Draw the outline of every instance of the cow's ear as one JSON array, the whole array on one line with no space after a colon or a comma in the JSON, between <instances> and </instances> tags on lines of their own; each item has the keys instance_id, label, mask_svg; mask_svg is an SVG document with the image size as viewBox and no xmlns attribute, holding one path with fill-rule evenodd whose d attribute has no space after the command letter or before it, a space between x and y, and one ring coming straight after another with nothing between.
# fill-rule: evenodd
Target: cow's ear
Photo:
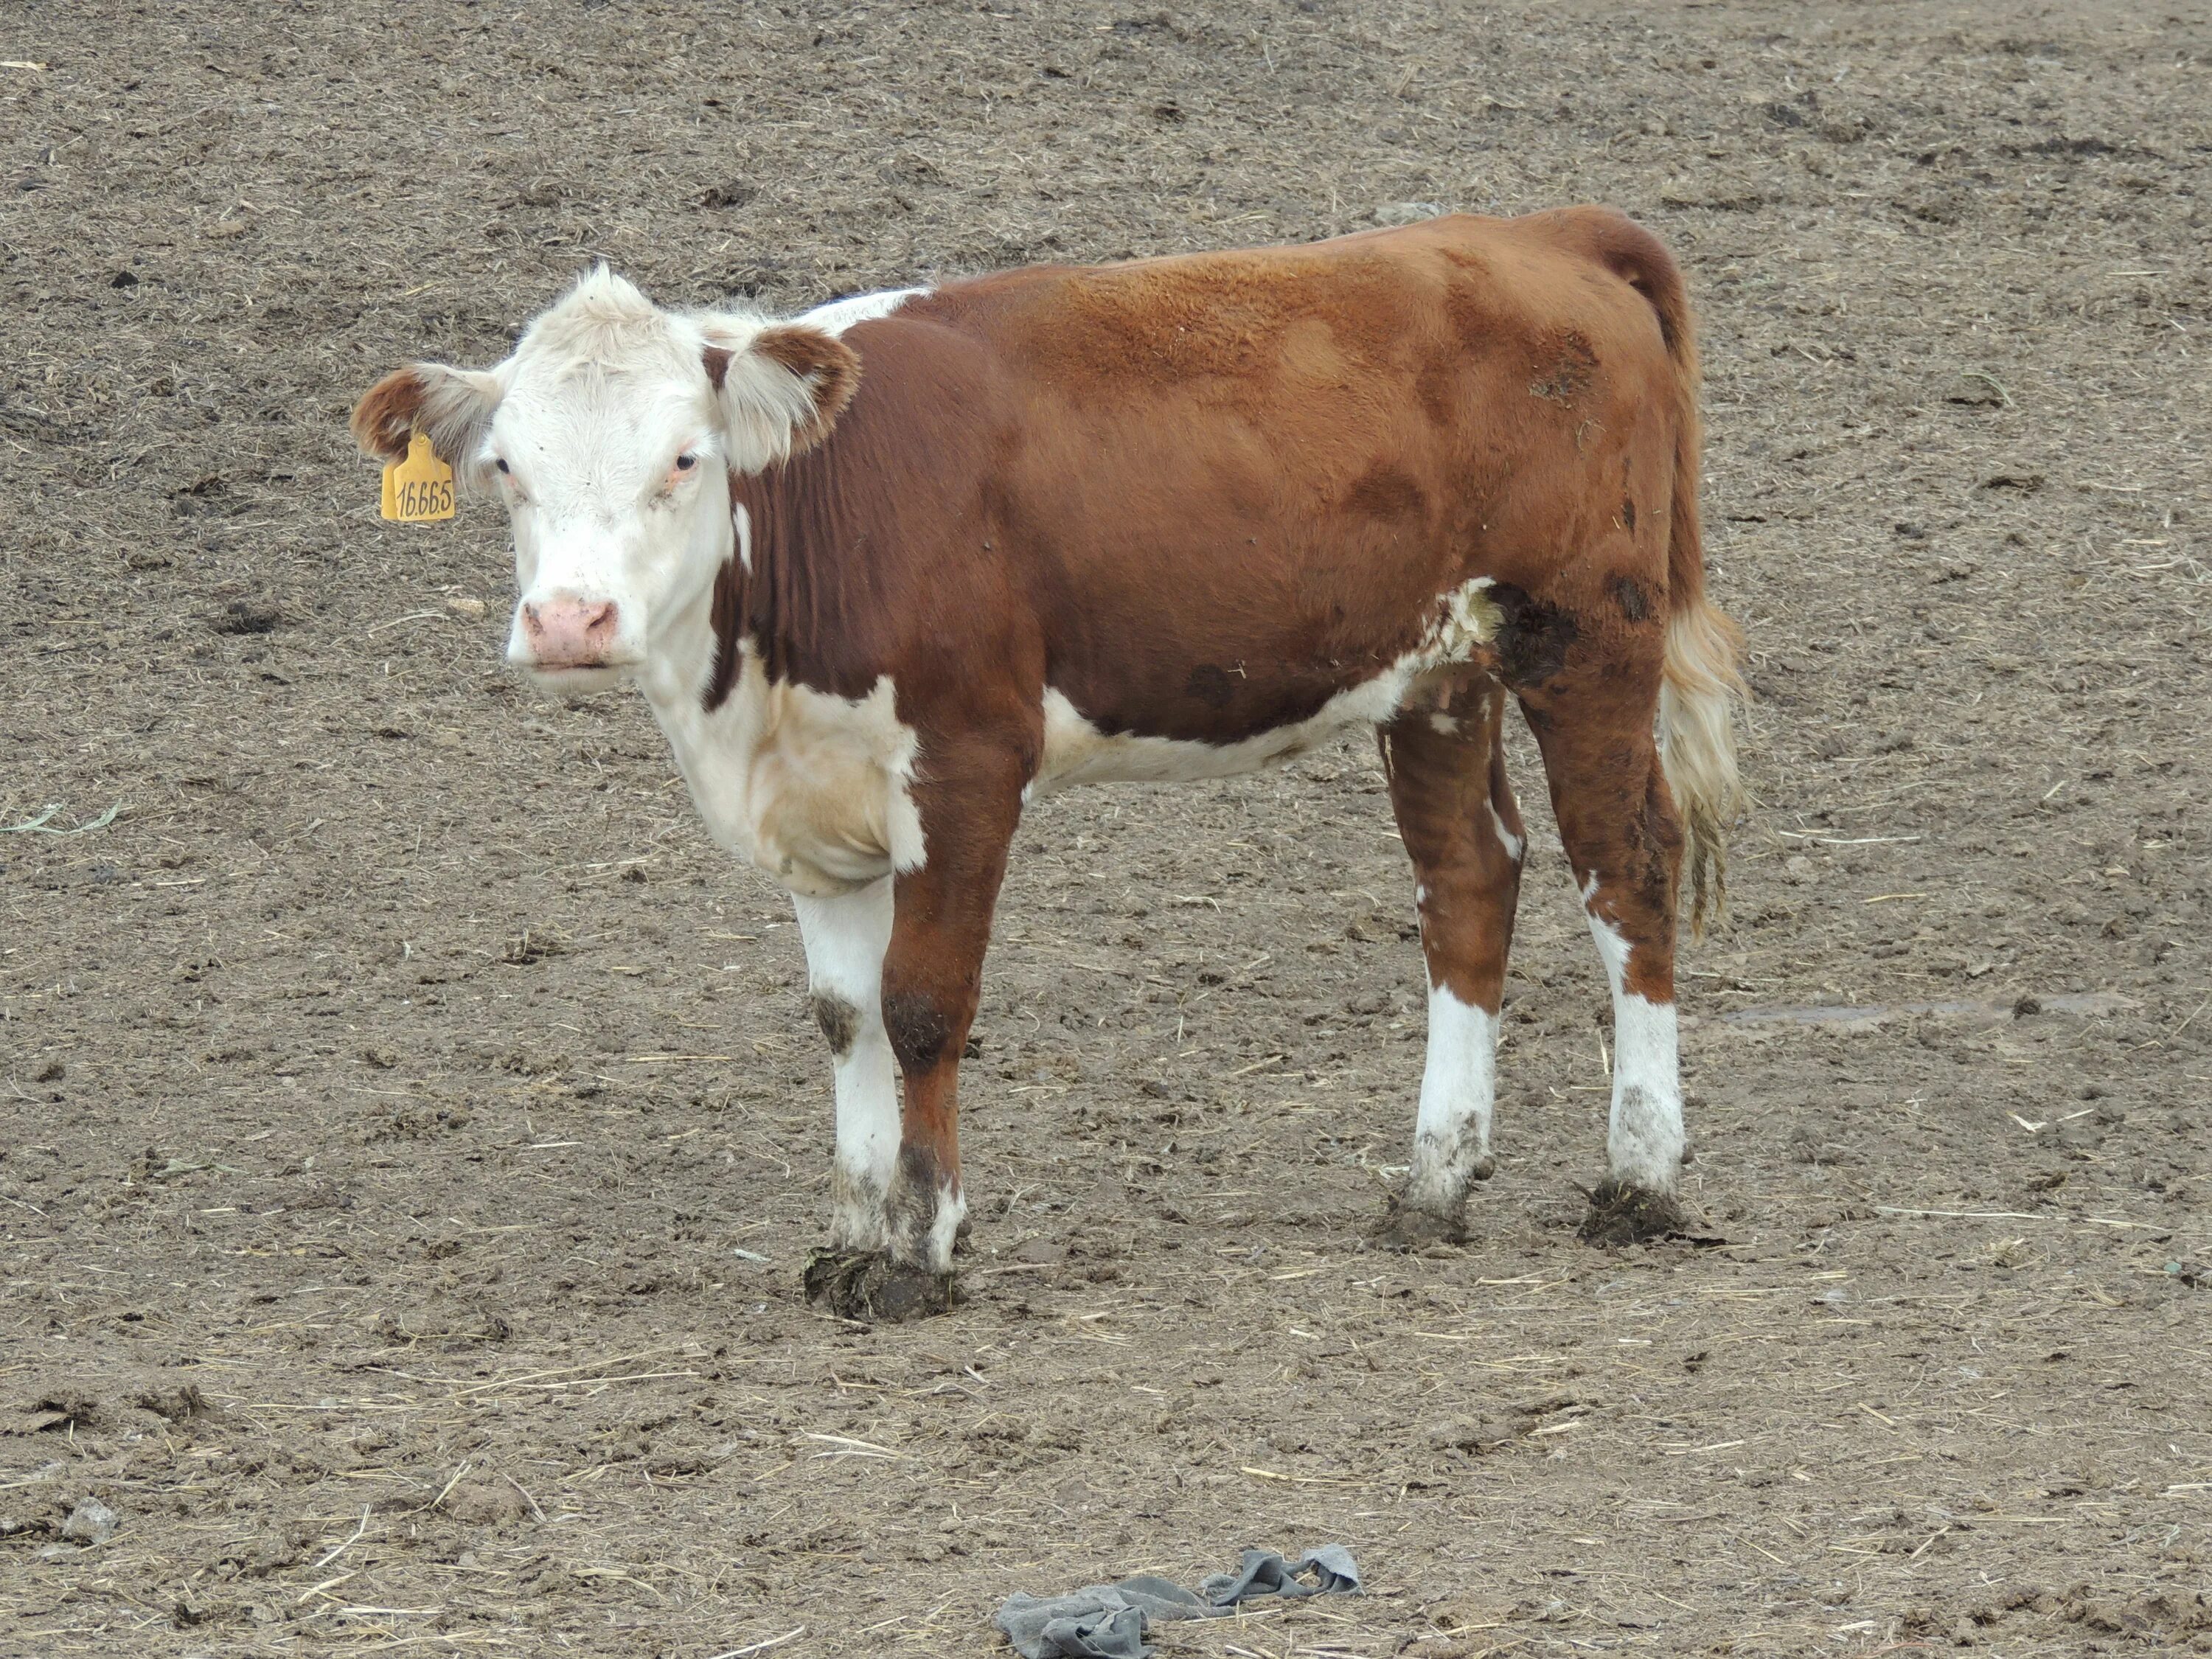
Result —
<instances>
[{"instance_id":1,"label":"cow's ear","mask_svg":"<svg viewBox=\"0 0 2212 1659\"><path fill-rule=\"evenodd\" d=\"M703 361L728 428L732 459L741 471L754 471L822 442L853 398L860 380L860 359L841 338L802 324L774 324L740 338L708 330Z\"/></svg>"},{"instance_id":2,"label":"cow's ear","mask_svg":"<svg viewBox=\"0 0 2212 1659\"><path fill-rule=\"evenodd\" d=\"M494 374L456 369L433 363L415 363L384 377L363 396L353 411L349 426L364 453L389 462L404 459L411 434L419 432L429 439L434 451L459 474L477 471L477 456L504 389Z\"/></svg>"}]
</instances>

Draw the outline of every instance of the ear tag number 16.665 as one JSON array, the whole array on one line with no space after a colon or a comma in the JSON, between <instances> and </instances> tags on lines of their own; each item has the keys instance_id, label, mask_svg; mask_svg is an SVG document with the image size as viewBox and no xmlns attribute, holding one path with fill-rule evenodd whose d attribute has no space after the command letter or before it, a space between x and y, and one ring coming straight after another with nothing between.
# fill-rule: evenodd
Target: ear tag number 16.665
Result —
<instances>
[{"instance_id":1,"label":"ear tag number 16.665","mask_svg":"<svg viewBox=\"0 0 2212 1659\"><path fill-rule=\"evenodd\" d=\"M452 519L455 514L454 477L451 467L435 454L428 438L418 432L411 435L409 451L404 460L387 463L382 471L381 515L386 520L405 522L425 522Z\"/></svg>"}]
</instances>

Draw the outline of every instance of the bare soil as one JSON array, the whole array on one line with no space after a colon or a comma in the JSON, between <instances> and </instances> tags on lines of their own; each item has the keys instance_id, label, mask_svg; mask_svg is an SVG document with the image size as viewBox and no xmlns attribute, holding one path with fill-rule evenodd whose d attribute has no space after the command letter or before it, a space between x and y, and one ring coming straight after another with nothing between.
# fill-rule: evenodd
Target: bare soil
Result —
<instances>
[{"instance_id":1,"label":"bare soil","mask_svg":"<svg viewBox=\"0 0 2212 1659\"><path fill-rule=\"evenodd\" d=\"M1352 1545L1370 1593L1159 1632L1167 1654L2122 1652L2210 1647L2212 1252L2206 757L2208 9L2203 3L1432 6L1401 0L1116 5L22 5L5 9L0 397L0 1651L13 1655L988 1653L996 1602L1149 1569L1191 1581L1248 1546ZM1757 692L1732 925L1686 953L1694 1200L1711 1242L1602 1250L1574 1236L1603 1158L1605 999L1522 743L1516 757L1536 833L1503 1062L1499 1175L1479 1197L1477 1243L1402 1258L1365 1247L1409 1140L1423 1031L1408 877L1371 753L1352 745L1236 786L1079 793L1032 814L1006 897L965 1102L975 1242L956 1313L871 1330L810 1311L799 1273L825 1219L829 1084L787 902L706 843L640 701L533 702L497 665L509 568L496 516L386 526L342 417L374 376L417 355L482 364L587 260L605 256L671 303L751 295L773 307L999 264L1321 237L1426 203L1508 212L1592 198L1637 212L1679 250L1705 318L1716 591L1748 628Z\"/></svg>"}]
</instances>

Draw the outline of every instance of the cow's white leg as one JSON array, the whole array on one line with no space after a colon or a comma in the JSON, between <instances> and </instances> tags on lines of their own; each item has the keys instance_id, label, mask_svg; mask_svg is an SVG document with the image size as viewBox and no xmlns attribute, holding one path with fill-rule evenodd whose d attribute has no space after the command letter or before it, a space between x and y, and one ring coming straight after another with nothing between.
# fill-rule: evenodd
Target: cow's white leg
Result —
<instances>
[{"instance_id":1,"label":"cow's white leg","mask_svg":"<svg viewBox=\"0 0 2212 1659\"><path fill-rule=\"evenodd\" d=\"M1488 677L1471 672L1431 689L1431 701L1409 710L1381 732L1395 818L1417 876L1416 902L1429 982L1427 1049L1409 1177L1384 1224L1383 1242L1404 1249L1462 1235L1469 1183L1489 1178L1499 1010L1521 872L1522 830L1498 743L1503 696Z\"/></svg>"},{"instance_id":2,"label":"cow's white leg","mask_svg":"<svg viewBox=\"0 0 2212 1659\"><path fill-rule=\"evenodd\" d=\"M1614 1047L1607 1147L1609 1176L1618 1186L1662 1196L1674 1191L1686 1142L1679 1072L1677 1016L1674 1002L1652 1000L1626 988L1631 944L1601 912L1598 884L1593 877L1584 885L1584 912L1608 976L1613 1012Z\"/></svg>"},{"instance_id":3,"label":"cow's white leg","mask_svg":"<svg viewBox=\"0 0 2212 1659\"><path fill-rule=\"evenodd\" d=\"M1495 1054L1499 1021L1495 1012L1462 1000L1446 984L1432 984L1429 991L1427 1045L1411 1170L1403 1198L1407 1205L1441 1218L1458 1215L1471 1181L1487 1179L1493 1169L1490 1144L1495 1090Z\"/></svg>"},{"instance_id":4,"label":"cow's white leg","mask_svg":"<svg viewBox=\"0 0 2212 1659\"><path fill-rule=\"evenodd\" d=\"M902 1134L895 1060L882 1016L882 976L893 918L892 880L886 877L850 894L825 898L793 896L808 958L812 1009L834 1056L836 1146L833 1176L832 1243L845 1250L878 1250L887 1243L886 1197L892 1185Z\"/></svg>"},{"instance_id":5,"label":"cow's white leg","mask_svg":"<svg viewBox=\"0 0 2212 1659\"><path fill-rule=\"evenodd\" d=\"M1571 649L1557 672L1533 676L1516 688L1544 759L1559 830L1610 986L1614 1030L1607 1178L1593 1191L1582 1235L1595 1243L1625 1243L1680 1231L1687 1219L1676 1199L1684 1144L1674 982L1677 886L1684 837L1657 749L1656 720L1662 666L1658 620L1644 609L1618 606L1625 627L1606 650L1578 659Z\"/></svg>"}]
</instances>

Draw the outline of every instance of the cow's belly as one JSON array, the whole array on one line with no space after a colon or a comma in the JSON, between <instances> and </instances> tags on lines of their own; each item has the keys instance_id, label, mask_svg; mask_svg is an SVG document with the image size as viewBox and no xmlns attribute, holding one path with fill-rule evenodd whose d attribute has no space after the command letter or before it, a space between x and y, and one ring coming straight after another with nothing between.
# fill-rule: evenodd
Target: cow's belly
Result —
<instances>
[{"instance_id":1,"label":"cow's belly","mask_svg":"<svg viewBox=\"0 0 2212 1659\"><path fill-rule=\"evenodd\" d=\"M1474 662L1496 633L1499 617L1486 594L1489 580L1477 577L1443 597L1419 646L1376 676L1335 695L1308 719L1267 728L1236 741L1216 743L1105 731L1088 720L1061 691L1048 687L1043 697L1044 750L1030 793L1089 782L1164 782L1215 779L1245 775L1322 744L1349 728L1382 725L1401 711L1425 681Z\"/></svg>"},{"instance_id":2,"label":"cow's belly","mask_svg":"<svg viewBox=\"0 0 2212 1659\"><path fill-rule=\"evenodd\" d=\"M1317 713L1303 720L1269 728L1235 742L1216 743L1103 731L1085 719L1063 694L1048 689L1044 698L1044 752L1031 793L1042 793L1075 784L1099 782L1170 782L1224 778L1248 774L1322 745L1346 730L1388 721L1402 704L1415 675L1395 667L1332 697Z\"/></svg>"}]
</instances>

